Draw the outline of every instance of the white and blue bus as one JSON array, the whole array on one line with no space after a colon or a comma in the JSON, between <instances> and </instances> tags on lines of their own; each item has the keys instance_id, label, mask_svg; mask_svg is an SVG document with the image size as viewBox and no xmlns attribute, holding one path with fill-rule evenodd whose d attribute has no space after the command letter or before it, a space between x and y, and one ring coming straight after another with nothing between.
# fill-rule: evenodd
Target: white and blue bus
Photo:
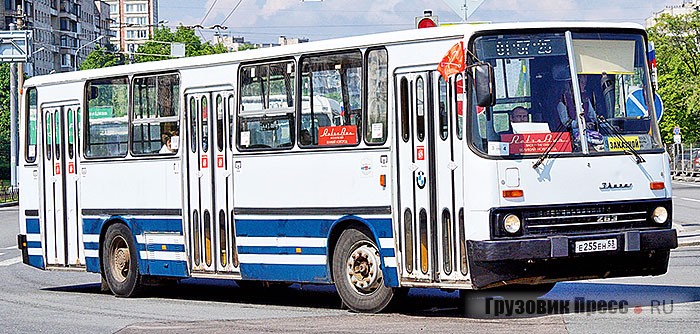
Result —
<instances>
[{"instance_id":1,"label":"white and blue bus","mask_svg":"<svg viewBox=\"0 0 700 334\"><path fill-rule=\"evenodd\" d=\"M645 30L636 24L584 23L521 23L449 26L338 39L287 46L35 77L24 82L21 118L20 208L18 241L26 264L45 270L78 269L101 274L103 284L119 297L134 296L149 282L197 277L222 278L244 281L335 285L344 303L354 311L379 312L410 288L477 290L508 286L546 290L562 280L665 274L671 249L678 246L671 223L672 201L668 157L662 146L652 95ZM443 77L437 69L447 51L460 42L465 48L456 54L458 73Z\"/></svg>"}]
</instances>

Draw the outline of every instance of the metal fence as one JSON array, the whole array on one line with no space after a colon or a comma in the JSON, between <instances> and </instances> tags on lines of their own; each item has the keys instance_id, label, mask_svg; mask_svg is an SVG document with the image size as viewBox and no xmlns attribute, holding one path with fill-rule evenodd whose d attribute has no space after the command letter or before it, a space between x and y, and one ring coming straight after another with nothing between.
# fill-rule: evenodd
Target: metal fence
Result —
<instances>
[{"instance_id":1,"label":"metal fence","mask_svg":"<svg viewBox=\"0 0 700 334\"><path fill-rule=\"evenodd\" d=\"M670 163L671 173L674 179L680 179L700 182L700 143L684 143L680 144L667 144L667 150L670 156Z\"/></svg>"},{"instance_id":2,"label":"metal fence","mask_svg":"<svg viewBox=\"0 0 700 334\"><path fill-rule=\"evenodd\" d=\"M19 198L19 189L20 188L16 187L6 186L8 187L1 187L0 190L0 204L5 203L13 202L17 202Z\"/></svg>"}]
</instances>

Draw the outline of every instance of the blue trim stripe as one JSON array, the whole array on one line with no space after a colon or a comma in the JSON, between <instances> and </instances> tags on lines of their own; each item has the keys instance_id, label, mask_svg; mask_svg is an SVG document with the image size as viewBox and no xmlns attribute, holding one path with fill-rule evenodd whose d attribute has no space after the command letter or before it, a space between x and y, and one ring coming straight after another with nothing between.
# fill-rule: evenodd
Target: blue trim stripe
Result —
<instances>
[{"instance_id":1,"label":"blue trim stripe","mask_svg":"<svg viewBox=\"0 0 700 334\"><path fill-rule=\"evenodd\" d=\"M27 248L38 248L38 249L42 248L41 242L39 241L28 241L27 244Z\"/></svg>"},{"instance_id":2,"label":"blue trim stripe","mask_svg":"<svg viewBox=\"0 0 700 334\"><path fill-rule=\"evenodd\" d=\"M393 267L384 267L383 274L385 282L385 285L389 287L398 287L399 285L398 275L397 268Z\"/></svg>"},{"instance_id":3,"label":"blue trim stripe","mask_svg":"<svg viewBox=\"0 0 700 334\"><path fill-rule=\"evenodd\" d=\"M179 252L184 252L185 250L185 246L181 244L149 244L151 245L146 245L146 249L144 250L151 251L158 251ZM143 244L139 244L139 246L144 246ZM165 249L163 249L163 246L165 246Z\"/></svg>"},{"instance_id":4,"label":"blue trim stripe","mask_svg":"<svg viewBox=\"0 0 700 334\"><path fill-rule=\"evenodd\" d=\"M331 219L277 219L273 220L267 219L263 220L249 219L236 219L236 236L243 236L258 237L275 236L298 237L328 237L331 228L336 222L340 222L351 219L367 222L376 232L379 238L393 237L391 223L391 219L364 219L352 216L347 216L337 220Z\"/></svg>"},{"instance_id":5,"label":"blue trim stripe","mask_svg":"<svg viewBox=\"0 0 700 334\"><path fill-rule=\"evenodd\" d=\"M97 242L84 242L84 249L89 250L99 250L99 243Z\"/></svg>"},{"instance_id":6,"label":"blue trim stripe","mask_svg":"<svg viewBox=\"0 0 700 334\"><path fill-rule=\"evenodd\" d=\"M269 264L250 264L242 263L240 266L242 278L247 279L275 281L289 281L306 283L321 282L330 282L330 276L326 265L291 265Z\"/></svg>"},{"instance_id":7,"label":"blue trim stripe","mask_svg":"<svg viewBox=\"0 0 700 334\"><path fill-rule=\"evenodd\" d=\"M309 247L299 247L301 250L300 254L296 252L297 247L268 247L248 246L238 246L237 248L239 254L292 254L315 255L327 255L327 248Z\"/></svg>"},{"instance_id":8,"label":"blue trim stripe","mask_svg":"<svg viewBox=\"0 0 700 334\"><path fill-rule=\"evenodd\" d=\"M158 276L181 277L189 277L188 262L184 261L176 261L154 260L149 260L148 262L149 274Z\"/></svg>"},{"instance_id":9,"label":"blue trim stripe","mask_svg":"<svg viewBox=\"0 0 700 334\"><path fill-rule=\"evenodd\" d=\"M86 260L86 269L88 272L99 273L101 272L100 267L99 258L93 257L86 257L85 262Z\"/></svg>"},{"instance_id":10,"label":"blue trim stripe","mask_svg":"<svg viewBox=\"0 0 700 334\"><path fill-rule=\"evenodd\" d=\"M100 234L102 227L107 220L118 219L129 225L135 235L142 234L145 232L162 233L177 233L182 234L182 219L167 219L143 217L134 217L113 216L109 217L91 217L83 218L83 234Z\"/></svg>"},{"instance_id":11,"label":"blue trim stripe","mask_svg":"<svg viewBox=\"0 0 700 334\"><path fill-rule=\"evenodd\" d=\"M27 218L26 221L26 229L27 234L39 234L40 232L40 226L39 219L37 218Z\"/></svg>"},{"instance_id":12,"label":"blue trim stripe","mask_svg":"<svg viewBox=\"0 0 700 334\"><path fill-rule=\"evenodd\" d=\"M39 256L31 255L29 257L29 265L40 269L45 269L44 261L43 256Z\"/></svg>"}]
</instances>

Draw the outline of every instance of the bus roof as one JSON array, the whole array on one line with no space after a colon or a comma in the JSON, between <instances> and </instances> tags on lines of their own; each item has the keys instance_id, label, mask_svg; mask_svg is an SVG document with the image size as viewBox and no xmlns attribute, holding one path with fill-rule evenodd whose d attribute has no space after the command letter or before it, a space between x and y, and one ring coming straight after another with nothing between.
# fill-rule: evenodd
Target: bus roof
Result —
<instances>
[{"instance_id":1,"label":"bus roof","mask_svg":"<svg viewBox=\"0 0 700 334\"><path fill-rule=\"evenodd\" d=\"M327 51L337 49L345 49L351 47L370 47L375 45L396 44L414 41L450 38L460 38L484 31L492 31L538 29L552 28L556 29L597 28L622 29L644 29L641 25L634 23L591 22L579 21L566 21L564 22L521 22L515 23L457 24L425 29L416 29L324 40L277 47L257 49L219 54L166 60L117 66L105 68L52 74L29 78L25 82L25 86L40 86L61 83L81 81L94 78L119 76L138 73L163 71L186 68L271 58L321 51ZM435 59L436 64L440 59Z\"/></svg>"}]
</instances>

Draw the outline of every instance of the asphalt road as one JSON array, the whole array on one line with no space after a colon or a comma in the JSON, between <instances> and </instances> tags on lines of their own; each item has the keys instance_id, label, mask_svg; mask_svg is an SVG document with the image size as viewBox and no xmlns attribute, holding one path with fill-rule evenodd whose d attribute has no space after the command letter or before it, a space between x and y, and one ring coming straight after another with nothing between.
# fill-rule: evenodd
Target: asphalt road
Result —
<instances>
[{"instance_id":1,"label":"asphalt road","mask_svg":"<svg viewBox=\"0 0 700 334\"><path fill-rule=\"evenodd\" d=\"M99 292L99 275L82 272L50 272L37 270L19 263L19 252L16 248L17 208L0 208L0 329L0 333L39 332L62 333L169 333L176 332L199 333L402 333L410 332L447 333L481 332L510 333L523 330L548 333L653 332L700 332L700 247L682 247L672 252L669 272L662 276L559 283L543 300L561 306L561 312L525 312L521 314L511 307L512 317L504 314L484 319L465 318L458 310L459 300L457 293L437 290L413 290L398 312L375 315L354 314L340 308L340 301L332 287L302 286L263 291L245 290L228 280L188 279L175 286L151 289L141 298L123 299ZM676 223L700 224L700 187L674 183L675 212ZM507 306L492 304L494 312L497 306L505 313ZM588 302L589 307L577 307L577 302L584 305ZM569 308L563 308L567 300Z\"/></svg>"}]
</instances>

